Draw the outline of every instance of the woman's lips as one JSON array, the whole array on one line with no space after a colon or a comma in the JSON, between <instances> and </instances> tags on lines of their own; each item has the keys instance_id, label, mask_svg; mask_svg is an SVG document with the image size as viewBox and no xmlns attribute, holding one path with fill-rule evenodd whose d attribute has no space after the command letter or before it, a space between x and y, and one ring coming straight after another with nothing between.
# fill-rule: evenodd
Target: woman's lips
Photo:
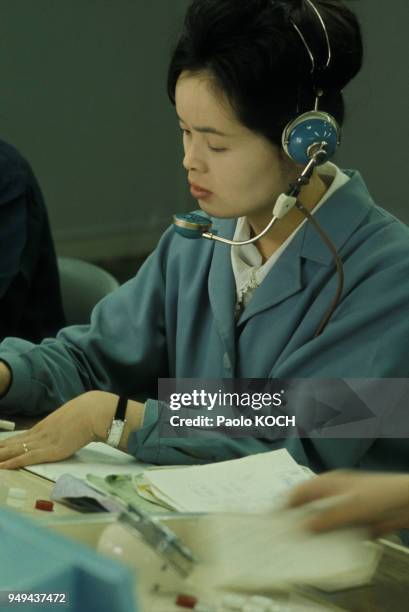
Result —
<instances>
[{"instance_id":1,"label":"woman's lips","mask_svg":"<svg viewBox=\"0 0 409 612\"><path fill-rule=\"evenodd\" d=\"M206 197L210 197L213 193L200 187L194 184L190 183L190 189L192 196L196 199L205 199Z\"/></svg>"}]
</instances>

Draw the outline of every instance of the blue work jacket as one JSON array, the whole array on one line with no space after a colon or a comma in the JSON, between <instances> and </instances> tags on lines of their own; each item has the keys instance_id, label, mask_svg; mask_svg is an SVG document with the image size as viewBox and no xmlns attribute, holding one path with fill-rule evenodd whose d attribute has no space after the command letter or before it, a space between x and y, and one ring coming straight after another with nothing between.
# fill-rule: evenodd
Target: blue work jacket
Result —
<instances>
[{"instance_id":1,"label":"blue work jacket","mask_svg":"<svg viewBox=\"0 0 409 612\"><path fill-rule=\"evenodd\" d=\"M99 389L134 397L147 397L144 426L129 436L129 451L141 460L156 463L197 463L232 458L285 446L299 462L319 471L330 468L358 466L389 469L407 469L409 464L409 444L406 440L370 439L293 439L273 442L249 437L232 439L222 435L198 437L162 437L158 425L159 412L164 409L156 398L157 379L161 377L206 379L211 378L407 378L409 369L409 229L386 211L375 205L359 173L351 171L349 181L332 195L316 214L316 218L335 244L344 264L345 284L341 301L323 333L314 339L314 333L334 296L338 280L331 253L309 223L301 229L270 271L237 322L235 318L235 285L228 246L204 240L189 240L169 229L136 276L95 306L89 325L64 328L55 339L47 339L37 346L11 337L0 345L0 357L10 365L14 376L11 388L0 404L0 409L30 413L48 412L86 390ZM213 219L215 228L222 236L233 237L236 221Z\"/></svg>"}]
</instances>

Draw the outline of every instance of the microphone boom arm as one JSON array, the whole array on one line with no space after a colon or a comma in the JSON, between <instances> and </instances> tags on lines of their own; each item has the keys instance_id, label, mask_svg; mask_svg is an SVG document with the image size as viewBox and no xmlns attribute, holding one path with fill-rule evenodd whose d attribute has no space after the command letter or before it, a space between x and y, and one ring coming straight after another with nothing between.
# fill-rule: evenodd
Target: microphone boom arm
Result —
<instances>
[{"instance_id":1,"label":"microphone boom arm","mask_svg":"<svg viewBox=\"0 0 409 612\"><path fill-rule=\"evenodd\" d=\"M259 234L252 238L244 241L236 241L221 237L211 232L206 231L201 234L201 237L223 243L232 246L242 246L254 243L268 233L277 220L281 219L286 214L296 205L297 199L302 187L309 183L314 170L321 162L321 157L326 155L326 143L324 142L314 146L318 148L312 155L311 159L295 183L291 184L288 193L279 196L273 210L273 216L270 222Z\"/></svg>"}]
</instances>

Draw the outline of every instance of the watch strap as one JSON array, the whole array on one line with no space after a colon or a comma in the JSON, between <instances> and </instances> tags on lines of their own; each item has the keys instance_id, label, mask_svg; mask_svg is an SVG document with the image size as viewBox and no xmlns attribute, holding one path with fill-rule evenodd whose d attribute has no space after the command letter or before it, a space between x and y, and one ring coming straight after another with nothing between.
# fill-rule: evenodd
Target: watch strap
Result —
<instances>
[{"instance_id":1,"label":"watch strap","mask_svg":"<svg viewBox=\"0 0 409 612\"><path fill-rule=\"evenodd\" d=\"M114 419L117 420L125 421L125 417L128 400L129 399L125 396L120 396L118 400L117 406L115 414Z\"/></svg>"}]
</instances>

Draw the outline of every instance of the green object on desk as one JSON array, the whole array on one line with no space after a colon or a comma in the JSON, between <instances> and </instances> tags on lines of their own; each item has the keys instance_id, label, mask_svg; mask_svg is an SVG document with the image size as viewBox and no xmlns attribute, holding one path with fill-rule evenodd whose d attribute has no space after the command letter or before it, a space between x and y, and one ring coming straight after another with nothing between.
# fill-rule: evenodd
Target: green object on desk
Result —
<instances>
[{"instance_id":1,"label":"green object on desk","mask_svg":"<svg viewBox=\"0 0 409 612\"><path fill-rule=\"evenodd\" d=\"M139 509L150 514L157 514L161 513L168 514L174 511L149 501L140 496L135 489L135 483L142 478L142 474L138 475L124 474L115 474L104 477L97 476L92 474L87 474L87 480L90 485L95 487L104 493L115 496L127 504L131 504L135 506Z\"/></svg>"}]
</instances>

